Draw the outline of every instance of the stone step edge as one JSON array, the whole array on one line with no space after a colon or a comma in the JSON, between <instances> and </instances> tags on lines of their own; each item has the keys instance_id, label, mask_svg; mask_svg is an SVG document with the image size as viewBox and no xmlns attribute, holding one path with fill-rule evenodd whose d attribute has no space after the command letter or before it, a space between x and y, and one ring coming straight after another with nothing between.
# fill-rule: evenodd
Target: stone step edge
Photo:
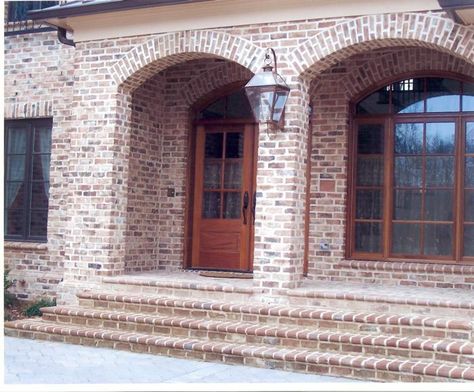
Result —
<instances>
[{"instance_id":1,"label":"stone step edge","mask_svg":"<svg viewBox=\"0 0 474 392\"><path fill-rule=\"evenodd\" d=\"M285 317L328 320L333 321L373 324L414 326L473 331L473 325L470 320L450 319L412 315L405 316L396 314L356 312L341 310L336 311L312 307L293 307L283 306L253 305L218 302L208 302L162 297L93 293L89 291L77 292L77 297L81 299L88 299L100 301L108 301L170 307L175 307L213 311L217 311L260 315L265 316Z\"/></svg>"},{"instance_id":2,"label":"stone step edge","mask_svg":"<svg viewBox=\"0 0 474 392\"><path fill-rule=\"evenodd\" d=\"M215 283L216 284L189 282L177 282L164 280L148 279L118 278L114 277L104 277L102 280L103 283L123 285L128 285L152 287L163 288L184 289L217 292L247 294L255 294L262 293L263 289L255 287L239 287Z\"/></svg>"},{"instance_id":3,"label":"stone step edge","mask_svg":"<svg viewBox=\"0 0 474 392\"><path fill-rule=\"evenodd\" d=\"M455 379L474 380L474 367L466 367L455 365L440 364L431 362L408 360L379 358L371 356L355 355L344 355L333 353L322 353L314 351L299 349L285 349L230 343L217 343L195 339L187 339L155 336L137 333L123 333L105 329L65 327L34 320L6 321L5 329L39 332L49 334L73 336L96 339L158 346L189 351L197 351L230 355L244 357L255 357L265 359L307 363L321 365L327 365L414 374Z\"/></svg>"},{"instance_id":4,"label":"stone step edge","mask_svg":"<svg viewBox=\"0 0 474 392\"><path fill-rule=\"evenodd\" d=\"M169 327L176 327L188 329L204 330L212 332L232 333L244 335L279 338L305 340L356 345L386 347L413 350L418 350L466 355L474 355L474 343L450 339L440 339L421 337L404 337L392 335L374 335L365 334L332 332L328 330L288 327L262 326L250 323L195 319L183 317L164 317L152 316L145 314L114 311L100 311L76 307L64 307L59 306L40 309L45 314L51 314L64 316L89 318L141 324L157 325Z\"/></svg>"},{"instance_id":5,"label":"stone step edge","mask_svg":"<svg viewBox=\"0 0 474 392\"><path fill-rule=\"evenodd\" d=\"M417 299L408 299L378 295L367 295L347 293L334 293L333 291L329 291L305 289L293 289L288 291L287 295L290 297L306 298L311 299L317 298L326 299L334 299L339 300L384 303L402 305L421 306L460 309L466 309L470 310L474 309L474 301L470 302L462 301L452 301Z\"/></svg>"},{"instance_id":6,"label":"stone step edge","mask_svg":"<svg viewBox=\"0 0 474 392\"><path fill-rule=\"evenodd\" d=\"M341 260L334 266L337 268L359 269L374 270L388 272L411 272L430 273L451 274L474 275L474 265L437 264L429 263L401 262L381 261L359 260Z\"/></svg>"}]
</instances>

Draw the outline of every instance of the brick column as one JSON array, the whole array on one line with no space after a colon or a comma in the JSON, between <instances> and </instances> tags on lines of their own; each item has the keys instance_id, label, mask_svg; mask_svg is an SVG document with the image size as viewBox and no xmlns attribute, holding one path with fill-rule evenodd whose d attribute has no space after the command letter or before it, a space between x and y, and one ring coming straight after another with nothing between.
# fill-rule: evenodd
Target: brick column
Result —
<instances>
[{"instance_id":1,"label":"brick column","mask_svg":"<svg viewBox=\"0 0 474 392\"><path fill-rule=\"evenodd\" d=\"M91 72L86 60L76 68L76 81L74 87L72 124L69 130L70 140L70 150L68 154L69 171L68 186L68 210L69 224L65 238L64 279L60 287L59 303L76 302L75 293L79 290L96 287L103 275L116 275L124 272L125 238L127 205L128 168L131 108L129 92L117 86L104 72Z\"/></svg>"},{"instance_id":2,"label":"brick column","mask_svg":"<svg viewBox=\"0 0 474 392\"><path fill-rule=\"evenodd\" d=\"M257 201L255 231L254 275L254 285L264 289L263 302L280 302L284 300L278 295L284 295L287 289L298 287L303 275L305 201L306 180L307 142L309 133L308 120L309 99L308 94L308 82L296 78L290 85L291 90L285 111L285 129L268 131L261 125L259 135L257 178Z\"/></svg>"}]
</instances>

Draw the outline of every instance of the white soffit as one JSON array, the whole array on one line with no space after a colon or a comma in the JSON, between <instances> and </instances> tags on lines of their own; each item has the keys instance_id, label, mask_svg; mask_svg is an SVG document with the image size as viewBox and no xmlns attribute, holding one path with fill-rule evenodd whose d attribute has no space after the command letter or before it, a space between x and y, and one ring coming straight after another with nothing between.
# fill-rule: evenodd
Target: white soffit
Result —
<instances>
[{"instance_id":1,"label":"white soffit","mask_svg":"<svg viewBox=\"0 0 474 392\"><path fill-rule=\"evenodd\" d=\"M117 12L103 13L72 17L47 19L49 23L74 31L74 42L121 37L152 34L197 29L203 29L254 24L312 19L322 19L383 13L402 12L412 12L430 10L436 10L440 8L437 0L293 0L217 0L213 1L178 5L144 8Z\"/></svg>"}]
</instances>

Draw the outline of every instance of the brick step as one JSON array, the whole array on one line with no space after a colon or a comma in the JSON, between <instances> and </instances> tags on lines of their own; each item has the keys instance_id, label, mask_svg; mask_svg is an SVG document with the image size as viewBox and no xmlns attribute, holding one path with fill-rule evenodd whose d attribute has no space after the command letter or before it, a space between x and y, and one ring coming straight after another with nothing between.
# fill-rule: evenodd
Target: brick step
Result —
<instances>
[{"instance_id":1,"label":"brick step","mask_svg":"<svg viewBox=\"0 0 474 392\"><path fill-rule=\"evenodd\" d=\"M219 320L249 322L270 325L304 327L329 330L365 332L370 332L408 337L422 336L430 338L463 340L467 342L473 340L473 326L470 320L422 316L408 316L393 314L343 311L308 307L270 306L262 304L239 304L219 302L208 302L147 296L106 294L87 292L78 293L80 307L110 310L121 310L137 313L152 313L158 315Z\"/></svg>"},{"instance_id":2,"label":"brick step","mask_svg":"<svg viewBox=\"0 0 474 392\"><path fill-rule=\"evenodd\" d=\"M245 302L254 299L264 291L261 288L253 287L252 280L224 279L216 279L204 278L195 272L184 272L180 274L162 274L160 278L152 276L129 276L103 277L102 284L105 290L121 293L126 292L137 294L144 294L180 298L194 298L202 300L213 300Z\"/></svg>"},{"instance_id":3,"label":"brick step","mask_svg":"<svg viewBox=\"0 0 474 392\"><path fill-rule=\"evenodd\" d=\"M172 356L262 367L269 367L311 373L335 375L368 380L391 381L449 381L453 380L466 381L474 380L474 367L468 367L455 364L441 364L422 360L386 359L363 355L345 355L302 349L286 349L264 346L212 341L186 338L177 338L78 326L65 326L34 319L9 322L5 323L5 334L10 336L58 341L62 342L105 347Z\"/></svg>"},{"instance_id":4,"label":"brick step","mask_svg":"<svg viewBox=\"0 0 474 392\"><path fill-rule=\"evenodd\" d=\"M276 346L287 348L307 348L322 351L332 351L417 359L421 358L465 364L474 364L474 343L463 341L391 336L348 333L342 333L333 331L304 328L267 326L259 324L179 317L162 317L145 314L98 310L73 307L51 307L42 309L44 321L60 324L70 324L92 326L98 328L118 329L124 331L153 334L164 334L175 337L202 338L215 341Z\"/></svg>"},{"instance_id":5,"label":"brick step","mask_svg":"<svg viewBox=\"0 0 474 392\"><path fill-rule=\"evenodd\" d=\"M313 306L353 310L354 311L369 311L408 314L421 314L436 317L449 317L474 319L474 294L473 290L410 287L373 285L351 283L306 281L301 288L289 290L287 294L289 299L289 304L295 306Z\"/></svg>"}]
</instances>

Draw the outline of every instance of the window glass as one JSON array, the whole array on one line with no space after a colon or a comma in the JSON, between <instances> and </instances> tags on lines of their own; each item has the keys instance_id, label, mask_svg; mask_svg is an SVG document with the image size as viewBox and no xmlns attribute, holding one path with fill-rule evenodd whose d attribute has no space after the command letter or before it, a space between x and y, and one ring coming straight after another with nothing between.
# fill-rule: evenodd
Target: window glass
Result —
<instances>
[{"instance_id":1,"label":"window glass","mask_svg":"<svg viewBox=\"0 0 474 392\"><path fill-rule=\"evenodd\" d=\"M449 256L452 252L452 241L453 225L449 224L424 224L424 255L443 256Z\"/></svg>"},{"instance_id":2,"label":"window glass","mask_svg":"<svg viewBox=\"0 0 474 392\"><path fill-rule=\"evenodd\" d=\"M427 112L455 112L460 111L460 98L461 82L455 80L443 78L427 78Z\"/></svg>"},{"instance_id":3,"label":"window glass","mask_svg":"<svg viewBox=\"0 0 474 392\"><path fill-rule=\"evenodd\" d=\"M41 241L46 240L49 192L50 155L51 149L51 120L13 120L5 122L6 134L6 165L4 211L5 220L4 224L5 238L11 240L22 240Z\"/></svg>"},{"instance_id":4,"label":"window glass","mask_svg":"<svg viewBox=\"0 0 474 392\"><path fill-rule=\"evenodd\" d=\"M384 131L383 125L379 124L361 124L358 129L358 133L357 148L358 154L379 154L383 153L383 146L384 140L383 129Z\"/></svg>"},{"instance_id":5,"label":"window glass","mask_svg":"<svg viewBox=\"0 0 474 392\"><path fill-rule=\"evenodd\" d=\"M373 223L362 222L356 223L356 227L355 229L356 233L355 238L355 250L358 252L377 253L381 253L381 243L382 225L379 223Z\"/></svg>"},{"instance_id":6,"label":"window glass","mask_svg":"<svg viewBox=\"0 0 474 392\"><path fill-rule=\"evenodd\" d=\"M418 154L422 152L423 144L423 123L400 123L395 125L395 153L400 154Z\"/></svg>"},{"instance_id":7,"label":"window glass","mask_svg":"<svg viewBox=\"0 0 474 392\"><path fill-rule=\"evenodd\" d=\"M420 254L420 225L411 223L412 224L402 223L394 223L392 229L392 252L395 254L400 254L415 255Z\"/></svg>"},{"instance_id":8,"label":"window glass","mask_svg":"<svg viewBox=\"0 0 474 392\"><path fill-rule=\"evenodd\" d=\"M389 113L390 106L389 101L389 95L390 93L389 88L385 87L370 95L358 103L356 107L356 112L359 114L385 114Z\"/></svg>"},{"instance_id":9,"label":"window glass","mask_svg":"<svg viewBox=\"0 0 474 392\"><path fill-rule=\"evenodd\" d=\"M424 111L423 90L424 92L424 79L408 79L396 82L391 85L392 91L392 104L394 109L394 113L406 114L409 113L419 113Z\"/></svg>"},{"instance_id":10,"label":"window glass","mask_svg":"<svg viewBox=\"0 0 474 392\"><path fill-rule=\"evenodd\" d=\"M426 153L454 153L455 143L455 124L446 122L444 123L426 123Z\"/></svg>"},{"instance_id":11,"label":"window glass","mask_svg":"<svg viewBox=\"0 0 474 392\"><path fill-rule=\"evenodd\" d=\"M462 111L474 111L474 83L470 83L464 82L463 85L462 109Z\"/></svg>"}]
</instances>

